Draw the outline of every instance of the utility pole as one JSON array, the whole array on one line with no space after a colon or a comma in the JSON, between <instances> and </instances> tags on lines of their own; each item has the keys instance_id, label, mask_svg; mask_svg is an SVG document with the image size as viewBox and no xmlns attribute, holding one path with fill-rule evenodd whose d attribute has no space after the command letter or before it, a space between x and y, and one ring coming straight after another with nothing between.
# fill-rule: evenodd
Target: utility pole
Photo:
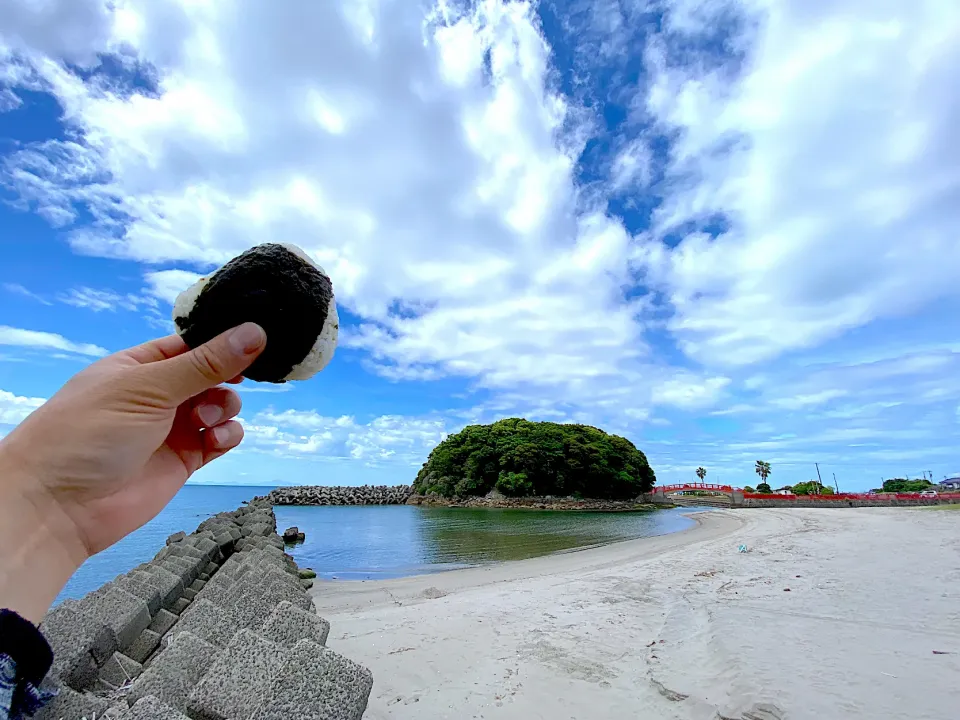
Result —
<instances>
[{"instance_id":1,"label":"utility pole","mask_svg":"<svg viewBox=\"0 0 960 720\"><path fill-rule=\"evenodd\" d=\"M833 473L833 477L837 494L839 494L840 493L839 488L837 482L835 473Z\"/></svg>"},{"instance_id":2,"label":"utility pole","mask_svg":"<svg viewBox=\"0 0 960 720\"><path fill-rule=\"evenodd\" d=\"M818 478L819 485L817 489L817 495L821 494L820 491L821 486L822 488L822 478L820 474L818 463L814 463L817 470Z\"/></svg>"}]
</instances>

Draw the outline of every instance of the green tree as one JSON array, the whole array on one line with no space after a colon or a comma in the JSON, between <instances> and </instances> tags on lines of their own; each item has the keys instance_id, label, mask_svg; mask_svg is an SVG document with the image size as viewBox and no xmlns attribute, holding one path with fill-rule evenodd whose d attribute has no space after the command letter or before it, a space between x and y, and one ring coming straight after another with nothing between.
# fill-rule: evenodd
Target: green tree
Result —
<instances>
[{"instance_id":1,"label":"green tree","mask_svg":"<svg viewBox=\"0 0 960 720\"><path fill-rule=\"evenodd\" d=\"M932 486L934 484L924 479L912 480L896 478L884 481L882 491L888 493L904 493L919 492Z\"/></svg>"},{"instance_id":2,"label":"green tree","mask_svg":"<svg viewBox=\"0 0 960 720\"><path fill-rule=\"evenodd\" d=\"M447 497L484 495L494 488L507 495L569 495L605 499L628 499L651 490L657 479L644 454L625 438L609 434L593 426L530 421L511 417L488 425L472 425L449 437L436 446L419 472L414 484L415 491L423 494L436 493Z\"/></svg>"},{"instance_id":3,"label":"green tree","mask_svg":"<svg viewBox=\"0 0 960 720\"><path fill-rule=\"evenodd\" d=\"M701 466L696 469L696 474L702 483L707 474L707 470Z\"/></svg>"},{"instance_id":4,"label":"green tree","mask_svg":"<svg viewBox=\"0 0 960 720\"><path fill-rule=\"evenodd\" d=\"M757 491L752 487L748 485L743 488L743 492L748 493L754 493Z\"/></svg>"},{"instance_id":5,"label":"green tree","mask_svg":"<svg viewBox=\"0 0 960 720\"><path fill-rule=\"evenodd\" d=\"M758 460L755 466L755 472L761 477L761 484L766 484L767 479L772 472L770 463L764 461Z\"/></svg>"},{"instance_id":6,"label":"green tree","mask_svg":"<svg viewBox=\"0 0 960 720\"><path fill-rule=\"evenodd\" d=\"M792 487L792 492L796 495L833 495L835 493L832 487L822 485L819 481L813 480L805 482L799 483Z\"/></svg>"},{"instance_id":7,"label":"green tree","mask_svg":"<svg viewBox=\"0 0 960 720\"><path fill-rule=\"evenodd\" d=\"M756 488L756 492L762 494L771 494L772 492L770 485L762 481Z\"/></svg>"}]
</instances>

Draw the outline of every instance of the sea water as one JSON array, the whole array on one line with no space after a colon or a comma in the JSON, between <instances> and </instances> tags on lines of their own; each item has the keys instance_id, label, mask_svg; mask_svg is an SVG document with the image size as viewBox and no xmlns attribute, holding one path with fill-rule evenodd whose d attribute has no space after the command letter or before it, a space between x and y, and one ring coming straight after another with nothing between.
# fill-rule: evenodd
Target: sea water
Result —
<instances>
[{"instance_id":1,"label":"sea water","mask_svg":"<svg viewBox=\"0 0 960 720\"><path fill-rule=\"evenodd\" d=\"M626 513L448 508L423 508L415 506L334 506L322 507L275 506L279 531L294 525L307 535L305 543L287 548L300 566L314 569L320 579L364 580L400 577L531 557L622 540L660 535L689 528L694 522L685 516L691 508ZM269 493L271 487L186 485L154 520L85 563L69 582L57 600L79 597L156 555L170 534L180 531L192 532L202 520L217 513L236 509L245 500Z\"/></svg>"}]
</instances>

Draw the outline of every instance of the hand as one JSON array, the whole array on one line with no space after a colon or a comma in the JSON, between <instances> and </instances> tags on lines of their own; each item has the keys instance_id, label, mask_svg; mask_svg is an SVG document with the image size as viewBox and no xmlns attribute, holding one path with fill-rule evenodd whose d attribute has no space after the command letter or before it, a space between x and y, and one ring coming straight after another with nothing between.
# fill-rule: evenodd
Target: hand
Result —
<instances>
[{"instance_id":1,"label":"hand","mask_svg":"<svg viewBox=\"0 0 960 720\"><path fill-rule=\"evenodd\" d=\"M248 322L191 351L178 336L170 336L111 355L80 372L0 443L0 560L0 607L8 607L35 621L40 619L72 573L88 557L108 547L157 515L196 470L237 446L243 438L242 426L234 419L242 407L238 394L220 383L237 381L265 347L267 337L259 326ZM20 607L13 607L7 597L19 598ZM29 575L48 575L35 583ZM18 553L19 560L11 563L10 554Z\"/></svg>"}]
</instances>

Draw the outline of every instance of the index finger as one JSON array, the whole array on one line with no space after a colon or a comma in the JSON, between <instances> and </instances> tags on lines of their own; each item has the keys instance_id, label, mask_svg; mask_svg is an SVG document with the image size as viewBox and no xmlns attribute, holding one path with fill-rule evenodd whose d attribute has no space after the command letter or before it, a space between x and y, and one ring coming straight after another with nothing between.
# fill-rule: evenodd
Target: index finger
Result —
<instances>
[{"instance_id":1,"label":"index finger","mask_svg":"<svg viewBox=\"0 0 960 720\"><path fill-rule=\"evenodd\" d=\"M128 349L124 354L142 364L152 363L172 358L182 354L190 349L179 335L174 334L150 341Z\"/></svg>"}]
</instances>

